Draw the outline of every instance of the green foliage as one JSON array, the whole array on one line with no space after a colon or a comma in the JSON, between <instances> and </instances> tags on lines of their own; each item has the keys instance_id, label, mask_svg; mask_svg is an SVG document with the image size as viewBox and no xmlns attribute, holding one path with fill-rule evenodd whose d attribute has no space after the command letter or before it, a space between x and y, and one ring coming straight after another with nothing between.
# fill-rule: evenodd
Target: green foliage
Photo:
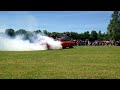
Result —
<instances>
[{"instance_id":1,"label":"green foliage","mask_svg":"<svg viewBox=\"0 0 120 90\"><path fill-rule=\"evenodd\" d=\"M78 39L79 37L78 38L78 33L76 32L71 32L69 33L72 38L74 39Z\"/></svg>"},{"instance_id":2,"label":"green foliage","mask_svg":"<svg viewBox=\"0 0 120 90\"><path fill-rule=\"evenodd\" d=\"M67 32L62 32L62 33L59 33L59 32L48 32L47 30L35 30L36 31L30 32L30 31L27 31L23 29L19 29L20 30L14 31L13 29L6 29L5 33L12 37L16 35L24 35L24 39L29 39L30 36L33 36L34 33L39 34L39 33L43 33L49 36L52 36L52 37L58 37L58 38L64 35L65 33L67 36L70 36L72 39L76 39L77 40L79 39L79 40L86 40L86 39L91 41L95 41L95 40L110 40L110 39L113 39L113 37L116 38L116 40L119 40L120 38L119 38L120 37L120 33L119 33L120 32L119 29L117 29L118 28L118 25L120 27L120 25L117 23L114 26L116 26L116 30L115 27L114 28L115 29L114 32L113 31L110 31L111 30L110 28L111 28L111 26L113 26L113 24L112 24L113 22L115 22L115 20L112 20L110 22L112 22L112 23L110 23L108 29L109 29L109 31L105 33L101 33L101 31L98 32L98 33L95 30L93 30L91 32L87 31L83 33L77 33L77 32L69 32L67 31ZM114 15L113 17L115 17ZM112 36L111 36L112 35Z\"/></svg>"},{"instance_id":3,"label":"green foliage","mask_svg":"<svg viewBox=\"0 0 120 90\"><path fill-rule=\"evenodd\" d=\"M24 40L28 40L31 35L32 37L33 33L32 32L24 30L25 29L20 29L15 32L16 37L18 35L23 35L24 37L23 38Z\"/></svg>"},{"instance_id":4,"label":"green foliage","mask_svg":"<svg viewBox=\"0 0 120 90\"><path fill-rule=\"evenodd\" d=\"M111 19L109 24L107 28L108 30L109 35L111 38L110 39L116 40L114 41L120 40L120 12L118 11L113 11L112 15L112 19Z\"/></svg>"},{"instance_id":5,"label":"green foliage","mask_svg":"<svg viewBox=\"0 0 120 90\"><path fill-rule=\"evenodd\" d=\"M37 34L42 33L42 31L41 30L40 30L33 31Z\"/></svg>"},{"instance_id":6,"label":"green foliage","mask_svg":"<svg viewBox=\"0 0 120 90\"><path fill-rule=\"evenodd\" d=\"M79 34L79 38L82 40L85 40L84 35L84 33L80 33L82 34Z\"/></svg>"},{"instance_id":7,"label":"green foliage","mask_svg":"<svg viewBox=\"0 0 120 90\"><path fill-rule=\"evenodd\" d=\"M99 40L103 40L101 31L99 31L98 34L98 38Z\"/></svg>"},{"instance_id":8,"label":"green foliage","mask_svg":"<svg viewBox=\"0 0 120 90\"><path fill-rule=\"evenodd\" d=\"M47 35L48 33L48 31L47 30L43 30L43 33Z\"/></svg>"},{"instance_id":9,"label":"green foliage","mask_svg":"<svg viewBox=\"0 0 120 90\"><path fill-rule=\"evenodd\" d=\"M91 41L94 41L99 39L100 40L106 40L107 39L108 40L110 36L108 33L101 33L101 31L98 32L98 33L94 30L90 32L92 33L89 33L89 31L84 32L84 33L70 32L65 32L61 33L57 32L49 32L46 30L41 31L43 30L36 30L32 32L24 30L25 29L20 29L16 31L15 31L12 29L6 29L5 33L12 37L13 36L20 35L24 35L24 39L29 39L30 36L33 36L34 33L39 34L39 33L43 33L49 36L55 36L60 37L64 34L67 34L65 35L72 37L70 38L74 39L78 40L76 39L86 40L87 39ZM119 35L118 33L117 35Z\"/></svg>"},{"instance_id":10,"label":"green foliage","mask_svg":"<svg viewBox=\"0 0 120 90\"><path fill-rule=\"evenodd\" d=\"M98 39L98 35L96 31L94 30L91 31L90 39L93 41L97 40Z\"/></svg>"},{"instance_id":11,"label":"green foliage","mask_svg":"<svg viewBox=\"0 0 120 90\"><path fill-rule=\"evenodd\" d=\"M88 30L87 32L84 32L84 39L89 39L90 35Z\"/></svg>"},{"instance_id":12,"label":"green foliage","mask_svg":"<svg viewBox=\"0 0 120 90\"><path fill-rule=\"evenodd\" d=\"M26 34L26 30L22 29L20 29L16 31L15 34L18 35L23 35L24 34L25 35Z\"/></svg>"},{"instance_id":13,"label":"green foliage","mask_svg":"<svg viewBox=\"0 0 120 90\"><path fill-rule=\"evenodd\" d=\"M8 36L12 37L16 36L15 35L14 29L6 29L5 32Z\"/></svg>"}]
</instances>

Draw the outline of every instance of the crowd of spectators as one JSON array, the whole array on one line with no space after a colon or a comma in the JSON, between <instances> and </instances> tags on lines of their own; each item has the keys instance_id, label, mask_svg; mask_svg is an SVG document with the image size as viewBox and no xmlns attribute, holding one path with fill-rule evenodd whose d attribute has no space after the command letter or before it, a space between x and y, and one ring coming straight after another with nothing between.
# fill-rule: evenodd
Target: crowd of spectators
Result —
<instances>
[{"instance_id":1,"label":"crowd of spectators","mask_svg":"<svg viewBox=\"0 0 120 90\"><path fill-rule=\"evenodd\" d=\"M93 41L85 40L76 40L76 44L74 45L81 46L86 46L84 45L89 46L120 46L120 39L119 41L107 40L97 40Z\"/></svg>"},{"instance_id":2,"label":"crowd of spectators","mask_svg":"<svg viewBox=\"0 0 120 90\"><path fill-rule=\"evenodd\" d=\"M107 40L99 40L91 41L87 39L88 40L76 40L72 39L70 40L76 43L73 45L78 46L120 46L120 39L119 41ZM59 36L55 34L56 35L48 35L48 36L53 38L54 39L55 39ZM65 33L61 36L68 36L70 35Z\"/></svg>"}]
</instances>

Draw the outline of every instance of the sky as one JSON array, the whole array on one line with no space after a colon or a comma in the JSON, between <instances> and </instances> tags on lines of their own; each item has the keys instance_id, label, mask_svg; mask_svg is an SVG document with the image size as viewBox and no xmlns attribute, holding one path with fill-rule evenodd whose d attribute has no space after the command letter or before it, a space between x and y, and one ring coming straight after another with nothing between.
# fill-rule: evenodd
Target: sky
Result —
<instances>
[{"instance_id":1,"label":"sky","mask_svg":"<svg viewBox=\"0 0 120 90\"><path fill-rule=\"evenodd\" d=\"M15 30L15 31L21 29L25 29L27 31L43 30L47 30L49 32L68 32L66 31L73 32L82 33L86 31L92 32L90 31L94 30L98 32L100 29L102 33L107 31L107 27L110 21L111 17L112 11L0 11L0 32L5 32L5 30L11 28Z\"/></svg>"}]
</instances>

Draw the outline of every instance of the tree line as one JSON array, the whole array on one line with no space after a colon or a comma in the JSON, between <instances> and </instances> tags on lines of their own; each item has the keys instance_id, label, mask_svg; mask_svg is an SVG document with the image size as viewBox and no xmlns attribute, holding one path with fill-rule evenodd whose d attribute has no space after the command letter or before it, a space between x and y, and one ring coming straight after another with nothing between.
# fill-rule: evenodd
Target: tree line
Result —
<instances>
[{"instance_id":1,"label":"tree line","mask_svg":"<svg viewBox=\"0 0 120 90\"><path fill-rule=\"evenodd\" d=\"M24 30L25 29L20 29L16 31L13 29L7 29L6 28L5 33L11 37L15 37L17 35L22 35L26 36L26 38L34 34L41 34L42 33L51 37L57 36L55 37L60 37L65 34L68 36L69 36L73 39L80 40L84 40L89 39L90 41L99 40L108 40L109 38L108 37L108 33L101 33L101 31L97 32L94 30L91 31L91 33L88 31L84 32L84 33L70 32L65 32L61 33L57 32L49 32L46 30L36 30L32 32Z\"/></svg>"},{"instance_id":2,"label":"tree line","mask_svg":"<svg viewBox=\"0 0 120 90\"><path fill-rule=\"evenodd\" d=\"M110 40L119 41L120 39L120 12L118 11L113 11L112 15L110 16L112 17L109 24L108 23L107 31L103 33L102 34L100 29L99 32L96 32L96 30L92 30L91 32L87 31L82 33L72 32L61 32L63 33L57 32L49 32L46 30L36 30L32 32L24 30L25 29L20 29L16 31L13 29L7 29L6 28L5 33L11 37L15 37L17 35L24 35L26 40L27 38L28 40L29 36L30 36L34 34L34 33L38 34L40 33L44 33L44 34L49 36L52 37L59 37L63 35L64 34L68 35L69 36L73 39L78 40L85 40L87 39L91 41L100 40Z\"/></svg>"}]
</instances>

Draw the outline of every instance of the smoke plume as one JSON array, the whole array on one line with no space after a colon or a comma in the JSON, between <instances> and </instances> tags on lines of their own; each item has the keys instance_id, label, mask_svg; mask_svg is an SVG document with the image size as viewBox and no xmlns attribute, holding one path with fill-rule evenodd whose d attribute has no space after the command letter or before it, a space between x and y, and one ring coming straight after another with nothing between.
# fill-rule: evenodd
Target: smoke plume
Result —
<instances>
[{"instance_id":1,"label":"smoke plume","mask_svg":"<svg viewBox=\"0 0 120 90\"><path fill-rule=\"evenodd\" d=\"M25 51L40 50L46 50L48 49L46 44L46 43L49 44L50 48L49 49L62 49L61 43L59 41L55 41L54 39L49 37L42 34L35 34L32 36L28 38L30 39L24 40L24 35L18 35L13 38L10 37L5 34L0 34L0 51Z\"/></svg>"}]
</instances>

